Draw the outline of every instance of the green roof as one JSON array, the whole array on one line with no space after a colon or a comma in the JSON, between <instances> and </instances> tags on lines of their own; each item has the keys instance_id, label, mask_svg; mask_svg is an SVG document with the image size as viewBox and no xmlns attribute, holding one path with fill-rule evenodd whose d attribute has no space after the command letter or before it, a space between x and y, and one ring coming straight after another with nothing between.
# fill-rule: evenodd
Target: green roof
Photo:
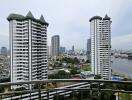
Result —
<instances>
[{"instance_id":1,"label":"green roof","mask_svg":"<svg viewBox=\"0 0 132 100\"><path fill-rule=\"evenodd\" d=\"M93 20L98 19L102 20L102 17L98 16L93 16L89 21L91 22Z\"/></svg>"},{"instance_id":2,"label":"green roof","mask_svg":"<svg viewBox=\"0 0 132 100\"><path fill-rule=\"evenodd\" d=\"M7 18L8 21L13 20L25 20L30 19L40 23L44 24L48 26L49 24L45 21L43 16L41 15L40 19L38 19L34 18L33 14L29 11L27 15L25 16L18 14L13 14L15 13L10 14Z\"/></svg>"},{"instance_id":3,"label":"green roof","mask_svg":"<svg viewBox=\"0 0 132 100\"><path fill-rule=\"evenodd\" d=\"M15 20L20 19L24 19L24 16L19 14L15 14L14 13L10 14L7 18L7 20L10 20L17 19Z\"/></svg>"}]
</instances>

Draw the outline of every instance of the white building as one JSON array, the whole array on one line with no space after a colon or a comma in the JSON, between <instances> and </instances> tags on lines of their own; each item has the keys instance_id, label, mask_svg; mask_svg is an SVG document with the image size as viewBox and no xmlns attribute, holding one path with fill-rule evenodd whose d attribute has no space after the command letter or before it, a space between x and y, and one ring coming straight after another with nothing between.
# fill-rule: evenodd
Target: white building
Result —
<instances>
[{"instance_id":1,"label":"white building","mask_svg":"<svg viewBox=\"0 0 132 100\"><path fill-rule=\"evenodd\" d=\"M81 74L82 78L92 80L94 80L94 74L90 71L82 71Z\"/></svg>"},{"instance_id":2,"label":"white building","mask_svg":"<svg viewBox=\"0 0 132 100\"><path fill-rule=\"evenodd\" d=\"M30 80L42 80L47 78L47 31L48 23L45 21L43 16L41 15L40 19L35 19L31 12L30 12L25 16L17 14L10 14L7 19L9 22L10 44L11 68L11 82L32 81ZM13 88L17 88L17 85L16 87L14 86ZM24 87L28 88L27 86ZM31 90L31 85L30 88ZM18 87L20 87L19 85Z\"/></svg>"},{"instance_id":3,"label":"white building","mask_svg":"<svg viewBox=\"0 0 132 100\"><path fill-rule=\"evenodd\" d=\"M110 79L111 77L111 22L112 24L111 18L106 15L104 18L103 18L99 16L95 16L90 19L90 25L91 41L91 58L92 72L96 75L101 75L103 79Z\"/></svg>"}]
</instances>

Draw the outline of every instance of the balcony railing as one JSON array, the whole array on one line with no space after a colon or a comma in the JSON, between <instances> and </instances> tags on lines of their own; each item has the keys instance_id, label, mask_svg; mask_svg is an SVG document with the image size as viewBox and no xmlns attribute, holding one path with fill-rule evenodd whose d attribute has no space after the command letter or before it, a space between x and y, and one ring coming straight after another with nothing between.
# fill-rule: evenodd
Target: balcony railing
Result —
<instances>
[{"instance_id":1,"label":"balcony railing","mask_svg":"<svg viewBox=\"0 0 132 100\"><path fill-rule=\"evenodd\" d=\"M96 80L78 79L46 79L48 80L38 81L21 82L11 83L0 83L0 90L3 86L5 89L5 91L0 93L0 100L64 100L62 99L67 100L132 100L132 95L131 97L132 89L132 81L119 81L101 80ZM14 90L9 88L17 85L22 86L32 86L32 89L27 89L21 88Z\"/></svg>"}]
</instances>

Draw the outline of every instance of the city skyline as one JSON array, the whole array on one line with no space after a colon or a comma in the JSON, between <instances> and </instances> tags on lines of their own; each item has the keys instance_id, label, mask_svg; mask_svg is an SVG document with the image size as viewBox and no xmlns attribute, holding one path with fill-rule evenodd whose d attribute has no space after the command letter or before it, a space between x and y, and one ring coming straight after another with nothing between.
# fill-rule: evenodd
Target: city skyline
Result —
<instances>
[{"instance_id":1,"label":"city skyline","mask_svg":"<svg viewBox=\"0 0 132 100\"><path fill-rule=\"evenodd\" d=\"M77 49L82 49L82 48L86 50L86 45L85 45L90 35L89 24L88 19L92 16L96 15L103 16L107 13L112 19L114 23L112 23L112 49L131 49L131 45L132 41L131 40L132 36L131 32L132 32L131 26L132 20L132 16L129 12L129 9L132 9L131 5L132 1L126 0L128 1L120 0L115 1L113 0L109 1L101 0L93 0L95 1L89 0L91 1L83 0L85 1L77 0L62 0L58 0L58 2L54 1L36 1L32 2L31 0L16 1L18 0L11 1L5 0L4 1L0 1L1 6L0 7L3 11L2 15L0 17L0 22L1 20L0 27L0 46L5 46L9 48L9 37L8 32L9 34L8 25L6 19L9 13L15 12L16 13L20 13L24 15L30 10L33 14L36 17L38 17L42 14L40 13L44 14L45 19L50 23L49 29L47 34L48 36L48 45L51 45L50 40L51 36L58 34L62 38L60 38L62 42L61 43L60 45L62 45L69 49L70 49L73 44ZM102 2L106 3L102 6ZM114 2L116 6L113 5ZM12 5L16 4L16 6ZM68 7L67 8L67 9L64 8ZM119 41L121 42L116 42Z\"/></svg>"},{"instance_id":2,"label":"city skyline","mask_svg":"<svg viewBox=\"0 0 132 100\"><path fill-rule=\"evenodd\" d=\"M64 100L88 100L114 100L118 99L125 100L132 98L132 72L131 74L132 69L131 64L132 66L132 27L132 15L129 10L132 9L132 1L128 0L58 0L39 0L35 1L29 0L2 0L0 3L1 14L0 19L0 78L0 99L3 100L23 100L27 99L34 100Z\"/></svg>"}]
</instances>

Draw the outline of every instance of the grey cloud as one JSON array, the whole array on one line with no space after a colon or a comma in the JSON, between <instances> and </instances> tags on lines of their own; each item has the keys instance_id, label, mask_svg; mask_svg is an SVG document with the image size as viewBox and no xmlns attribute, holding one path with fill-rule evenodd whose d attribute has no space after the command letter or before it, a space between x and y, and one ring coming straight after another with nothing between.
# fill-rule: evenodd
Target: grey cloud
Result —
<instances>
[{"instance_id":1,"label":"grey cloud","mask_svg":"<svg viewBox=\"0 0 132 100\"><path fill-rule=\"evenodd\" d=\"M7 40L2 40L3 36L2 34L6 34L8 38L9 31L8 33L8 21L7 23L6 18L10 13L14 12L19 13L25 15L30 10L31 10L35 17L39 18L42 12L45 18L50 24L48 28L48 43L50 46L50 38L52 35L59 34L61 38L61 45L65 46L68 48L75 44L78 48L85 48L86 46L86 42L89 37L89 27L90 29L89 22L89 18L90 18L95 15L99 15L103 17L106 13L111 17L113 22L112 25L112 38L116 36L117 37L131 32L130 26L132 26L132 20L127 20L130 15L131 15L128 10L128 9L132 8L131 6L132 2L131 0L1 0L0 3L0 8L2 12L2 14L0 17L0 31L1 29L0 36L0 42L5 42L4 46L5 45L9 46ZM4 44L0 44L1 47ZM123 23L125 25L120 25ZM128 19L132 19L132 16L131 18ZM124 17L125 14L125 19Z\"/></svg>"}]
</instances>

